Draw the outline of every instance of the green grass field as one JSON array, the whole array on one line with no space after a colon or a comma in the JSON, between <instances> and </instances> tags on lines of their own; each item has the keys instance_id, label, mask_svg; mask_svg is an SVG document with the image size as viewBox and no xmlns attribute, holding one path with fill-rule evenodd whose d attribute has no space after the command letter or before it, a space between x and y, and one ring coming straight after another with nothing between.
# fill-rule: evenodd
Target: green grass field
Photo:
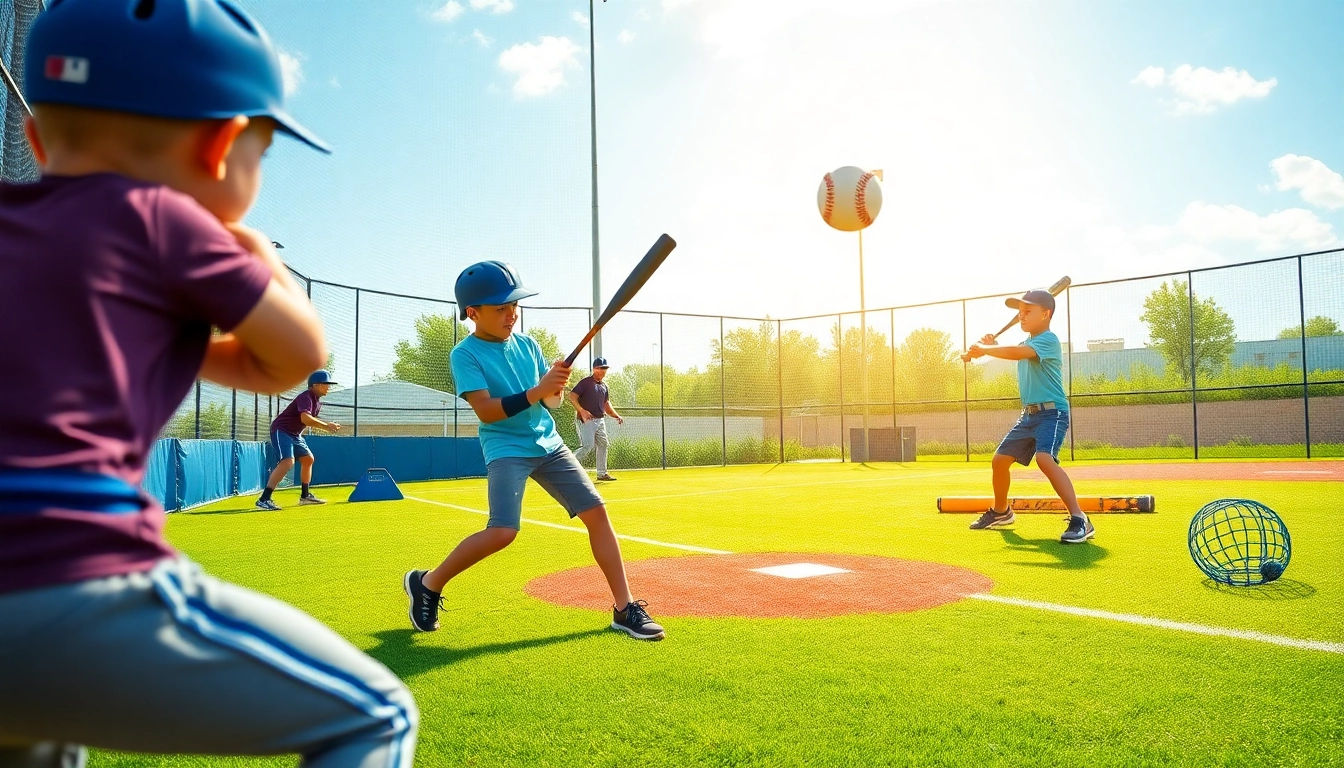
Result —
<instances>
[{"instance_id":1,"label":"green grass field","mask_svg":"<svg viewBox=\"0 0 1344 768\"><path fill-rule=\"evenodd\" d=\"M643 644L606 629L610 611L563 608L526 596L522 587L535 576L592 563L583 534L525 523L517 543L451 582L440 632L420 635L410 629L400 579L410 567L432 567L463 537L484 525L481 515L413 500L253 512L250 497L170 516L169 540L218 576L287 600L316 616L396 671L412 688L422 712L418 766L1344 766L1344 655L969 599L923 612L816 619L663 619L667 641ZM1156 494L1157 515L1096 515L1097 538L1090 545L1061 546L1062 514L1021 515L1011 530L968 531L971 515L937 515L935 496L988 494L989 471L985 464L807 464L629 472L603 488L620 534L737 552L774 551L872 554L952 564L976 570L995 580L994 595L1302 639L1344 643L1344 519L1338 482L1078 482L1080 494ZM1202 503L1231 494L1260 500L1281 513L1294 539L1292 563L1281 581L1259 588L1215 588L1193 564L1186 550L1186 526ZM181 766L293 765L296 759L166 758L95 752L89 766L171 765ZM484 480L404 484L406 495L483 510ZM566 524L561 509L535 485L529 489L524 518ZM681 550L625 541L627 560L689 556ZM1049 494L1044 483L1018 483L1014 493ZM349 488L318 489L327 499L344 499ZM277 495L283 505L296 501L291 490Z\"/></svg>"}]
</instances>

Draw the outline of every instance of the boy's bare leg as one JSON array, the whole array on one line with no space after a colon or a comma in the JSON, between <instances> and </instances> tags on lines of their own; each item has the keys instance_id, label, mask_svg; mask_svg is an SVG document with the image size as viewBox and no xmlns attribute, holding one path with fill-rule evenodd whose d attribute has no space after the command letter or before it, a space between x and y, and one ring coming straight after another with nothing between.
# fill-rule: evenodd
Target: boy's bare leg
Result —
<instances>
[{"instance_id":1,"label":"boy's bare leg","mask_svg":"<svg viewBox=\"0 0 1344 768\"><path fill-rule=\"evenodd\" d=\"M307 485L311 484L314 463L315 459L311 456L304 456L299 458L300 468L300 481L302 485Z\"/></svg>"},{"instance_id":2,"label":"boy's bare leg","mask_svg":"<svg viewBox=\"0 0 1344 768\"><path fill-rule=\"evenodd\" d=\"M994 511L1002 515L1008 512L1008 495L1011 483L1011 467L1015 460L1012 456L1001 454L995 454L992 461L992 484L994 496Z\"/></svg>"},{"instance_id":3,"label":"boy's bare leg","mask_svg":"<svg viewBox=\"0 0 1344 768\"><path fill-rule=\"evenodd\" d=\"M1039 452L1035 456L1039 468L1049 481L1057 495L1063 500L1071 515L1079 518L1086 519L1085 513L1080 509L1071 480L1049 453Z\"/></svg>"},{"instance_id":4,"label":"boy's bare leg","mask_svg":"<svg viewBox=\"0 0 1344 768\"><path fill-rule=\"evenodd\" d=\"M581 513L577 516L588 529L591 549L595 560L603 572L613 596L615 608L622 609L634 600L629 588L619 544L604 505L600 505Z\"/></svg>"},{"instance_id":5,"label":"boy's bare leg","mask_svg":"<svg viewBox=\"0 0 1344 768\"><path fill-rule=\"evenodd\" d=\"M276 467L272 472L267 482L267 487L272 488L277 488L291 469L294 463L294 459L283 459L278 463Z\"/></svg>"},{"instance_id":6,"label":"boy's bare leg","mask_svg":"<svg viewBox=\"0 0 1344 768\"><path fill-rule=\"evenodd\" d=\"M438 567L422 576L422 584L433 592L441 592L451 579L487 557L507 547L516 538L518 531L511 528L489 527L462 540L459 544Z\"/></svg>"}]
</instances>

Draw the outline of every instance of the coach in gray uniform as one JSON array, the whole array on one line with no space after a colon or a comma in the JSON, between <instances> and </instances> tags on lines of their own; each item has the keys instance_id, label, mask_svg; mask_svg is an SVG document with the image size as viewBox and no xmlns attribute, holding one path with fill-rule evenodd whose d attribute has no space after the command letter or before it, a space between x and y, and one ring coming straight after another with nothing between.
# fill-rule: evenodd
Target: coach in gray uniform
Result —
<instances>
[{"instance_id":1,"label":"coach in gray uniform","mask_svg":"<svg viewBox=\"0 0 1344 768\"><path fill-rule=\"evenodd\" d=\"M567 395L576 410L578 420L581 446L574 456L580 461L584 461L590 452L596 451L597 480L615 481L607 470L607 458L608 440L605 428L605 416L609 415L617 420L617 424L623 424L623 419L610 403L608 387L603 382L609 367L607 360L601 356L593 360L593 373L579 382Z\"/></svg>"}]
</instances>

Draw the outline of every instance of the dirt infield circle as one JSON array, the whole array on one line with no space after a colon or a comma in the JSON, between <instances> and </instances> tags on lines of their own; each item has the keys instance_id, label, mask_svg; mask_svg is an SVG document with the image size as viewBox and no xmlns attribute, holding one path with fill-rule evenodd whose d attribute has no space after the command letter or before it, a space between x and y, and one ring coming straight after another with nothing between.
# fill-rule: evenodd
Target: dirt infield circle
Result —
<instances>
[{"instance_id":1,"label":"dirt infield circle","mask_svg":"<svg viewBox=\"0 0 1344 768\"><path fill-rule=\"evenodd\" d=\"M730 555L698 555L630 561L625 567L638 598L648 601L654 617L677 616L775 618L810 618L869 613L895 613L927 609L961 600L967 595L991 590L993 581L971 570L942 564L883 557L817 553L754 553ZM610 604L610 594L598 566L588 566L549 574L530 581L525 588L527 594L552 603L572 607L602 609ZM794 578L762 573L753 569L796 566L791 572L826 571L820 574Z\"/></svg>"}]
</instances>

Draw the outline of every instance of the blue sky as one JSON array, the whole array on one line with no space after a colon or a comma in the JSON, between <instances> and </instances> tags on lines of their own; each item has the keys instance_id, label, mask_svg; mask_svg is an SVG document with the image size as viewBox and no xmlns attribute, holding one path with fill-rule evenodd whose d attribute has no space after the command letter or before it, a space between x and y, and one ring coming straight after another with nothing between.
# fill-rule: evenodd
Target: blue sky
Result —
<instances>
[{"instance_id":1,"label":"blue sky","mask_svg":"<svg viewBox=\"0 0 1344 768\"><path fill-rule=\"evenodd\" d=\"M884 169L883 209L864 237L867 305L876 307L1005 292L1048 284L1064 273L1086 283L1344 246L1344 59L1339 55L1344 3L1156 2L1108 3L737 0L609 0L596 6L598 124L603 285L608 296L660 232L670 232L681 245L632 306L642 309L780 317L858 308L857 237L827 228L816 211L816 190L824 173L845 164ZM251 220L286 245L285 258L308 275L371 288L447 298L459 269L484 257L513 261L546 305L586 305L591 301L587 3L556 0L246 0L283 52L292 76L291 111L337 148L332 158L280 141L266 163L267 182ZM1295 321L1295 309L1265 305L1264 290L1295 290L1296 274L1279 267L1195 284L1233 310L1242 338L1262 338ZM1090 306L1077 314L1079 339L1118 336L1142 344L1134 295L1097 290L1124 307ZM1311 301L1344 323L1338 259L1314 267L1335 282ZM397 334L412 310L387 304L387 332ZM549 323L565 338L584 329L555 313ZM371 358L359 378L378 372Z\"/></svg>"}]
</instances>

